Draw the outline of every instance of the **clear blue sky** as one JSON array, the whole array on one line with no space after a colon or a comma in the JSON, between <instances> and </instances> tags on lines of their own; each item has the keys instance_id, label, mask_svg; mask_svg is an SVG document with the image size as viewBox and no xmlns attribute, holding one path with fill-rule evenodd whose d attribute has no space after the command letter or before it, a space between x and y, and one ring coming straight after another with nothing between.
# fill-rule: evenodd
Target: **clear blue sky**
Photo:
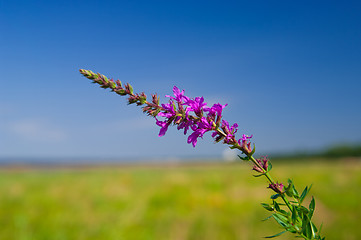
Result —
<instances>
[{"instance_id":1,"label":"clear blue sky","mask_svg":"<svg viewBox=\"0 0 361 240\"><path fill-rule=\"evenodd\" d=\"M186 143L186 137L172 127L164 137L157 137L159 128L135 106L126 106L126 100L115 94L97 87L78 73L79 68L90 69L132 84L136 91L155 92L162 96L171 93L173 85L185 90L189 97L204 96L209 103L229 103L223 117L232 123L237 122L240 127L239 133L253 134L258 151L265 153L308 149L313 150L339 143L357 143L361 141L361 1L107 1L0 1L0 157L104 157L148 157L221 156L226 149L225 145L213 143L209 134L194 148Z\"/></svg>"}]
</instances>

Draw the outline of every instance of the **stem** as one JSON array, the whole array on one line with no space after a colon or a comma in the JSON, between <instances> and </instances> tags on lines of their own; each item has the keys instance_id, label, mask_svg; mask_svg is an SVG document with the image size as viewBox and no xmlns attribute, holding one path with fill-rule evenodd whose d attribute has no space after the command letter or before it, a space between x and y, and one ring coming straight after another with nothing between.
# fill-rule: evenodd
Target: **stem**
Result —
<instances>
[{"instance_id":1,"label":"stem","mask_svg":"<svg viewBox=\"0 0 361 240\"><path fill-rule=\"evenodd\" d=\"M264 175L268 180L271 184L275 184L274 180L272 178L269 173L268 171L267 173L266 169L263 169L263 168L256 160L253 156L249 156L249 159L258 167L264 170L265 174ZM284 195L284 193L280 193L280 195L284 202L287 206L292 213L292 209L291 205L288 200Z\"/></svg>"}]
</instances>

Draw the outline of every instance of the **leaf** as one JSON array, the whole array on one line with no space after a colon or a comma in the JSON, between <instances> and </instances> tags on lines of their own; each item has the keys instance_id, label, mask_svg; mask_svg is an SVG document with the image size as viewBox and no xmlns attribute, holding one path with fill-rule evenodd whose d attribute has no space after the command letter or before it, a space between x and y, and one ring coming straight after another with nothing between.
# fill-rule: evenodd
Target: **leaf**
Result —
<instances>
[{"instance_id":1,"label":"leaf","mask_svg":"<svg viewBox=\"0 0 361 240\"><path fill-rule=\"evenodd\" d=\"M130 93L133 94L133 87L128 83Z\"/></svg>"},{"instance_id":2,"label":"leaf","mask_svg":"<svg viewBox=\"0 0 361 240\"><path fill-rule=\"evenodd\" d=\"M318 232L317 227L311 222L310 221L313 232L314 235Z\"/></svg>"},{"instance_id":3,"label":"leaf","mask_svg":"<svg viewBox=\"0 0 361 240\"><path fill-rule=\"evenodd\" d=\"M272 167L272 165L270 161L268 161L268 166L266 170L267 172L271 171Z\"/></svg>"},{"instance_id":4,"label":"leaf","mask_svg":"<svg viewBox=\"0 0 361 240\"><path fill-rule=\"evenodd\" d=\"M309 192L312 186L312 183L309 188L307 185L301 195L300 199L300 203L302 203Z\"/></svg>"},{"instance_id":5,"label":"leaf","mask_svg":"<svg viewBox=\"0 0 361 240\"><path fill-rule=\"evenodd\" d=\"M265 221L271 218L272 216L271 214L270 216L260 221Z\"/></svg>"},{"instance_id":6,"label":"leaf","mask_svg":"<svg viewBox=\"0 0 361 240\"><path fill-rule=\"evenodd\" d=\"M275 213L272 215L273 217L282 227L287 228L289 224L288 221L288 219L284 216L278 213Z\"/></svg>"},{"instance_id":7,"label":"leaf","mask_svg":"<svg viewBox=\"0 0 361 240\"><path fill-rule=\"evenodd\" d=\"M308 214L309 212L309 210L305 207L303 206L299 206L299 212L301 212L303 214Z\"/></svg>"},{"instance_id":8,"label":"leaf","mask_svg":"<svg viewBox=\"0 0 361 240\"><path fill-rule=\"evenodd\" d=\"M140 97L139 100L142 105L146 103L146 98L144 97Z\"/></svg>"},{"instance_id":9,"label":"leaf","mask_svg":"<svg viewBox=\"0 0 361 240\"><path fill-rule=\"evenodd\" d=\"M266 238L273 238L281 235L285 233L286 232L288 231L286 230L284 231L283 231L277 234L271 236L263 237Z\"/></svg>"},{"instance_id":10,"label":"leaf","mask_svg":"<svg viewBox=\"0 0 361 240\"><path fill-rule=\"evenodd\" d=\"M292 207L292 217L291 215L292 219L292 223L295 224L297 222L298 216L297 210L295 206L293 204Z\"/></svg>"},{"instance_id":11,"label":"leaf","mask_svg":"<svg viewBox=\"0 0 361 240\"><path fill-rule=\"evenodd\" d=\"M315 208L315 201L313 197L312 198L312 199L309 205L309 212L308 217L311 219L313 215Z\"/></svg>"},{"instance_id":12,"label":"leaf","mask_svg":"<svg viewBox=\"0 0 361 240\"><path fill-rule=\"evenodd\" d=\"M118 94L123 96L126 95L126 91L123 89L118 90L114 91Z\"/></svg>"},{"instance_id":13,"label":"leaf","mask_svg":"<svg viewBox=\"0 0 361 240\"><path fill-rule=\"evenodd\" d=\"M255 149L255 144L253 144L253 149L251 153L250 154L251 157L255 152L256 148Z\"/></svg>"},{"instance_id":14,"label":"leaf","mask_svg":"<svg viewBox=\"0 0 361 240\"><path fill-rule=\"evenodd\" d=\"M276 211L280 212L281 208L280 210L279 204L275 201L273 201L274 207Z\"/></svg>"},{"instance_id":15,"label":"leaf","mask_svg":"<svg viewBox=\"0 0 361 240\"><path fill-rule=\"evenodd\" d=\"M322 222L318 231L319 236L320 235L322 230L323 224Z\"/></svg>"},{"instance_id":16,"label":"leaf","mask_svg":"<svg viewBox=\"0 0 361 240\"><path fill-rule=\"evenodd\" d=\"M270 211L274 211L274 208L268 204L264 203L261 203L262 207L264 207L266 210Z\"/></svg>"},{"instance_id":17,"label":"leaf","mask_svg":"<svg viewBox=\"0 0 361 240\"><path fill-rule=\"evenodd\" d=\"M281 194L275 194L271 196L271 200L272 198L273 200L278 198L280 195Z\"/></svg>"},{"instance_id":18,"label":"leaf","mask_svg":"<svg viewBox=\"0 0 361 240\"><path fill-rule=\"evenodd\" d=\"M112 81L110 81L109 84L112 89L115 89L116 87L116 83Z\"/></svg>"},{"instance_id":19,"label":"leaf","mask_svg":"<svg viewBox=\"0 0 361 240\"><path fill-rule=\"evenodd\" d=\"M248 161L250 160L248 156L244 157L242 157L239 155L237 155L241 160Z\"/></svg>"},{"instance_id":20,"label":"leaf","mask_svg":"<svg viewBox=\"0 0 361 240\"><path fill-rule=\"evenodd\" d=\"M299 198L299 194L297 190L293 184L292 183L292 188L293 196L298 199Z\"/></svg>"},{"instance_id":21,"label":"leaf","mask_svg":"<svg viewBox=\"0 0 361 240\"><path fill-rule=\"evenodd\" d=\"M292 191L293 184L292 180L288 179L288 185L289 186L285 187L285 194L286 192L287 196L291 197L295 196L293 194L293 189Z\"/></svg>"},{"instance_id":22,"label":"leaf","mask_svg":"<svg viewBox=\"0 0 361 240\"><path fill-rule=\"evenodd\" d=\"M303 214L302 229L302 233L309 239L314 239L316 234L315 233L315 229L317 232L317 230L308 217L308 215L307 214Z\"/></svg>"},{"instance_id":23,"label":"leaf","mask_svg":"<svg viewBox=\"0 0 361 240\"><path fill-rule=\"evenodd\" d=\"M108 83L109 81L107 77L99 73L97 74L102 77L105 82Z\"/></svg>"},{"instance_id":24,"label":"leaf","mask_svg":"<svg viewBox=\"0 0 361 240\"><path fill-rule=\"evenodd\" d=\"M256 175L252 175L255 177L259 177L265 175L265 173L261 173L261 174Z\"/></svg>"}]
</instances>

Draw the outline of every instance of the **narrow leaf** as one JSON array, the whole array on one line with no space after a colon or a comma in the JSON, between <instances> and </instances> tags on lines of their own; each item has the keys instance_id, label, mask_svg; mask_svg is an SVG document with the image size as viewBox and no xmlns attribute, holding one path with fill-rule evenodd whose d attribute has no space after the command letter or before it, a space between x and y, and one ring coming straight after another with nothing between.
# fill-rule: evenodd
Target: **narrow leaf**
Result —
<instances>
[{"instance_id":1,"label":"narrow leaf","mask_svg":"<svg viewBox=\"0 0 361 240\"><path fill-rule=\"evenodd\" d=\"M265 221L271 218L272 216L271 214L270 216L260 221Z\"/></svg>"},{"instance_id":2,"label":"narrow leaf","mask_svg":"<svg viewBox=\"0 0 361 240\"><path fill-rule=\"evenodd\" d=\"M299 194L297 190L293 184L292 185L292 192L294 197L298 199L299 198Z\"/></svg>"},{"instance_id":3,"label":"narrow leaf","mask_svg":"<svg viewBox=\"0 0 361 240\"><path fill-rule=\"evenodd\" d=\"M272 165L270 161L268 161L268 166L266 170L267 172L271 171L272 167Z\"/></svg>"},{"instance_id":4,"label":"narrow leaf","mask_svg":"<svg viewBox=\"0 0 361 240\"><path fill-rule=\"evenodd\" d=\"M275 201L272 203L274 204L275 210L279 212L281 210L278 203Z\"/></svg>"},{"instance_id":5,"label":"narrow leaf","mask_svg":"<svg viewBox=\"0 0 361 240\"><path fill-rule=\"evenodd\" d=\"M265 173L261 173L261 174L256 175L252 175L255 177L259 177L265 175Z\"/></svg>"},{"instance_id":6,"label":"narrow leaf","mask_svg":"<svg viewBox=\"0 0 361 240\"><path fill-rule=\"evenodd\" d=\"M292 223L295 224L297 220L298 216L298 214L295 206L293 204L292 206Z\"/></svg>"},{"instance_id":7,"label":"narrow leaf","mask_svg":"<svg viewBox=\"0 0 361 240\"><path fill-rule=\"evenodd\" d=\"M309 212L308 217L311 219L313 215L315 208L315 201L313 197L312 198L312 199L309 205Z\"/></svg>"},{"instance_id":8,"label":"narrow leaf","mask_svg":"<svg viewBox=\"0 0 361 240\"><path fill-rule=\"evenodd\" d=\"M276 213L272 215L275 220L283 227L285 228L289 225L288 223L288 219L282 215L277 213Z\"/></svg>"},{"instance_id":9,"label":"narrow leaf","mask_svg":"<svg viewBox=\"0 0 361 240\"><path fill-rule=\"evenodd\" d=\"M242 157L239 155L237 155L241 160L248 161L250 160L248 156L244 157Z\"/></svg>"},{"instance_id":10,"label":"narrow leaf","mask_svg":"<svg viewBox=\"0 0 361 240\"><path fill-rule=\"evenodd\" d=\"M288 231L286 230L284 231L283 231L277 234L271 236L263 237L266 238L273 238L281 235L285 233L286 232Z\"/></svg>"},{"instance_id":11,"label":"narrow leaf","mask_svg":"<svg viewBox=\"0 0 361 240\"><path fill-rule=\"evenodd\" d=\"M262 207L264 207L266 210L270 211L274 211L274 208L268 204L264 203L261 203Z\"/></svg>"},{"instance_id":12,"label":"narrow leaf","mask_svg":"<svg viewBox=\"0 0 361 240\"><path fill-rule=\"evenodd\" d=\"M281 194L275 194L271 196L271 200L272 198L273 200L278 198L280 195Z\"/></svg>"},{"instance_id":13,"label":"narrow leaf","mask_svg":"<svg viewBox=\"0 0 361 240\"><path fill-rule=\"evenodd\" d=\"M251 153L250 154L251 157L255 152L256 148L255 149L255 144L253 144L253 149Z\"/></svg>"}]
</instances>

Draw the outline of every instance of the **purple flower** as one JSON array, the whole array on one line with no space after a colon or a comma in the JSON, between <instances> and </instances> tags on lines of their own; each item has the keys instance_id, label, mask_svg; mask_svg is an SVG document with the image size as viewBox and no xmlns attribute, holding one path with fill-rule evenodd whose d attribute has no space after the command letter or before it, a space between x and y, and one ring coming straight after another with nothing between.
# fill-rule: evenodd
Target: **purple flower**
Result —
<instances>
[{"instance_id":1,"label":"purple flower","mask_svg":"<svg viewBox=\"0 0 361 240\"><path fill-rule=\"evenodd\" d=\"M196 146L198 137L203 137L204 132L203 134L204 129L202 132L202 129L200 129L195 131L190 135L189 136L187 140L187 144L188 143L190 144L191 142L194 148Z\"/></svg>"},{"instance_id":2,"label":"purple flower","mask_svg":"<svg viewBox=\"0 0 361 240\"><path fill-rule=\"evenodd\" d=\"M241 137L238 141L238 143L241 147L243 152L247 154L250 154L252 152L251 143L247 141L252 138L253 135L250 136L243 134L242 139Z\"/></svg>"},{"instance_id":3,"label":"purple flower","mask_svg":"<svg viewBox=\"0 0 361 240\"><path fill-rule=\"evenodd\" d=\"M191 128L194 132L188 137L187 141L188 143L192 143L193 147L195 147L197 143L198 138L200 137L202 138L204 134L205 133L209 131L214 129L213 124L207 121L208 120L204 117L203 116L197 124L195 124L191 125Z\"/></svg>"},{"instance_id":4,"label":"purple flower","mask_svg":"<svg viewBox=\"0 0 361 240\"><path fill-rule=\"evenodd\" d=\"M259 166L255 165L253 166L253 170L257 171L255 172L263 173L268 170L268 163L269 159L266 157L264 156L259 159L256 159L257 163L259 164ZM261 167L261 168L259 167L260 165Z\"/></svg>"},{"instance_id":5,"label":"purple flower","mask_svg":"<svg viewBox=\"0 0 361 240\"><path fill-rule=\"evenodd\" d=\"M186 135L189 128L190 127L194 125L194 122L191 120L184 120L178 125L177 129L179 129L177 130L184 129L184 135Z\"/></svg>"},{"instance_id":6,"label":"purple flower","mask_svg":"<svg viewBox=\"0 0 361 240\"><path fill-rule=\"evenodd\" d=\"M207 105L206 101L205 103L203 97L197 97L194 99L188 99L184 104L189 106L186 110L187 114L189 111L193 111L197 116L202 117L203 109L203 107Z\"/></svg>"},{"instance_id":7,"label":"purple flower","mask_svg":"<svg viewBox=\"0 0 361 240\"><path fill-rule=\"evenodd\" d=\"M208 112L208 115L215 117L216 115L221 116L222 116L222 112L223 108L224 108L229 104L222 105L218 103L216 104L214 104L211 108L207 107L204 107L203 111Z\"/></svg>"},{"instance_id":8,"label":"purple flower","mask_svg":"<svg viewBox=\"0 0 361 240\"><path fill-rule=\"evenodd\" d=\"M158 113L158 116L164 117L168 118L168 119L176 115L174 104L173 101L171 101L167 104L162 104L162 106L164 110L164 112L162 112Z\"/></svg>"},{"instance_id":9,"label":"purple flower","mask_svg":"<svg viewBox=\"0 0 361 240\"><path fill-rule=\"evenodd\" d=\"M173 88L173 92L175 97L168 95L165 96L168 97L180 103L182 103L183 100L188 101L189 99L188 97L184 96L184 90L180 91L175 85Z\"/></svg>"},{"instance_id":10,"label":"purple flower","mask_svg":"<svg viewBox=\"0 0 361 240\"><path fill-rule=\"evenodd\" d=\"M273 183L269 184L269 185L268 189L269 188L276 192L277 193L281 194L283 193L283 189L284 185L281 183L280 183L276 182L278 183Z\"/></svg>"},{"instance_id":11,"label":"purple flower","mask_svg":"<svg viewBox=\"0 0 361 240\"><path fill-rule=\"evenodd\" d=\"M243 144L247 144L248 140L252 138L253 136L254 135L249 136L244 134L241 136L243 137L238 140L239 145L243 146L241 145Z\"/></svg>"},{"instance_id":12,"label":"purple flower","mask_svg":"<svg viewBox=\"0 0 361 240\"><path fill-rule=\"evenodd\" d=\"M238 124L237 123L233 124L230 128L228 121L224 120L222 120L222 129L226 135L224 140L226 143L230 143L230 141L234 140L235 143L235 138L234 134L237 132L238 128Z\"/></svg>"},{"instance_id":13,"label":"purple flower","mask_svg":"<svg viewBox=\"0 0 361 240\"><path fill-rule=\"evenodd\" d=\"M159 121L157 118L156 120L156 124L161 127L159 134L159 137L164 136L166 132L167 131L170 124L166 121Z\"/></svg>"}]
</instances>

